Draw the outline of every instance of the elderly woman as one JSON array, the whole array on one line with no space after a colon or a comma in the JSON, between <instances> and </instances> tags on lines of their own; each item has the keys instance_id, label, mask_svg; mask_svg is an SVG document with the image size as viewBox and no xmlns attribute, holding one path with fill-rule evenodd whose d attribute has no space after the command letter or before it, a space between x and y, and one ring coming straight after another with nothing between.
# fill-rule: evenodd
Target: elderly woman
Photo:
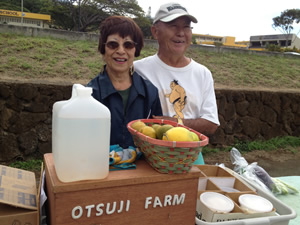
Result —
<instances>
[{"instance_id":1,"label":"elderly woman","mask_svg":"<svg viewBox=\"0 0 300 225\"><path fill-rule=\"evenodd\" d=\"M118 144L123 148L130 146L134 146L133 140L126 126L130 121L138 119L150 118L154 115L162 115L162 111L157 88L150 82L142 78L134 71L133 64L134 58L140 55L140 52L143 46L143 35L141 30L135 22L129 18L121 16L110 16L100 25L100 34L98 50L101 53L106 64L98 76L91 80L87 86L93 87L93 97L100 102L109 108L111 115L111 136L110 145Z\"/></svg>"}]
</instances>

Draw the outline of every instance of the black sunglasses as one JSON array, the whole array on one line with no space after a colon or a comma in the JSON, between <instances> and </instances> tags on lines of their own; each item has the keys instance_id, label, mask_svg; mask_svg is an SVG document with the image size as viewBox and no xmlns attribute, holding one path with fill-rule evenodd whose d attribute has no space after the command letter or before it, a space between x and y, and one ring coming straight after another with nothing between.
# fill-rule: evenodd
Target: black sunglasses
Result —
<instances>
[{"instance_id":1,"label":"black sunglasses","mask_svg":"<svg viewBox=\"0 0 300 225\"><path fill-rule=\"evenodd\" d=\"M119 48L120 44L118 42L114 41L110 41L103 44L106 45L108 48L113 50ZM126 49L131 49L135 48L135 47L137 43L136 43L132 41L126 41L123 43L123 47Z\"/></svg>"}]
</instances>

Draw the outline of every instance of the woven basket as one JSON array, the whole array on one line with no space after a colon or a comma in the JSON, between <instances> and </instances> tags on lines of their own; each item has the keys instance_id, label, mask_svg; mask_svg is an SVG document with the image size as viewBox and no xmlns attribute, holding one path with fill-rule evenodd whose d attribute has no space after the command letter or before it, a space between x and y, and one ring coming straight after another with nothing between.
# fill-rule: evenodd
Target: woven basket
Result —
<instances>
[{"instance_id":1,"label":"woven basket","mask_svg":"<svg viewBox=\"0 0 300 225\"><path fill-rule=\"evenodd\" d=\"M139 120L150 126L155 123L158 124L169 124L177 128L177 126L186 128L191 131L195 132L198 136L201 141L188 142L184 142L168 141L156 139L147 136L133 129L131 125L138 120L131 121L127 125L128 130L132 134L135 145L137 146L144 155L146 160L153 168L159 172L163 173L174 174L187 173L191 168L194 162L198 157L202 147L208 144L208 137L190 128L185 126L169 120L153 119L141 119Z\"/></svg>"}]
</instances>

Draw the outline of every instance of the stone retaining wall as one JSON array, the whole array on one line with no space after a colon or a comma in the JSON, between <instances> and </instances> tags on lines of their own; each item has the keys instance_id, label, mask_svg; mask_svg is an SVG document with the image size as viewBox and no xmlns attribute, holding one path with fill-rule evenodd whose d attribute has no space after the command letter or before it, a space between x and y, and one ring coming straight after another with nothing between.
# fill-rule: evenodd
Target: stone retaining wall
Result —
<instances>
[{"instance_id":1,"label":"stone retaining wall","mask_svg":"<svg viewBox=\"0 0 300 225\"><path fill-rule=\"evenodd\" d=\"M221 145L230 145L238 141L267 140L274 137L283 136L300 136L300 92L291 92L257 91L235 90L216 90L219 117L221 125L210 139L210 144Z\"/></svg>"},{"instance_id":2,"label":"stone retaining wall","mask_svg":"<svg viewBox=\"0 0 300 225\"><path fill-rule=\"evenodd\" d=\"M69 99L71 95L72 84L48 84L0 81L0 162L7 161L17 158L25 158L51 152L51 138L52 106L57 101ZM216 89L216 95L221 125L217 130L216 134L210 137L210 144L216 146L231 145L238 140L243 141L261 139L269 139L274 137L287 135L294 136L300 136L300 93L292 93L261 91L252 91L230 90Z\"/></svg>"}]
</instances>

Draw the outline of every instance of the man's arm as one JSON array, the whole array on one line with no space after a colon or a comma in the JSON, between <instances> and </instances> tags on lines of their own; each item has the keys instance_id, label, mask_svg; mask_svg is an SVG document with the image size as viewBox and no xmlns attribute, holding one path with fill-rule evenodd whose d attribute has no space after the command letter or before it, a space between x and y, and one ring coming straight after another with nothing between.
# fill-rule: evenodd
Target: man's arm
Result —
<instances>
[{"instance_id":1,"label":"man's arm","mask_svg":"<svg viewBox=\"0 0 300 225\"><path fill-rule=\"evenodd\" d=\"M183 123L184 125L193 129L205 135L213 135L218 127L218 125L209 121L205 119L199 118L195 119L183 119ZM164 116L152 116L156 119L162 119L171 120L177 122L178 122L176 118Z\"/></svg>"},{"instance_id":2,"label":"man's arm","mask_svg":"<svg viewBox=\"0 0 300 225\"><path fill-rule=\"evenodd\" d=\"M210 135L214 134L218 127L218 125L212 122L202 118L199 118L195 119L183 119L183 123L184 125L193 129L205 135Z\"/></svg>"}]
</instances>

